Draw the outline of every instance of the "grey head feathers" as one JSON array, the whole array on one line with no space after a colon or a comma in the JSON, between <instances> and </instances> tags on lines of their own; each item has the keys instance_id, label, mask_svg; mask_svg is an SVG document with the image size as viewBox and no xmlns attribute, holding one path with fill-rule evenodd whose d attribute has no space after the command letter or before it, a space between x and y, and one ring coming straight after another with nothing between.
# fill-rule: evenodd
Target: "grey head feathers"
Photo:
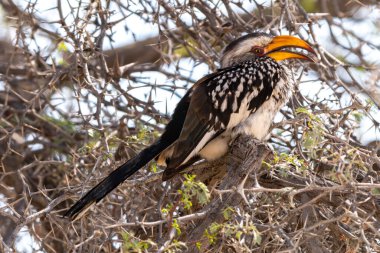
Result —
<instances>
[{"instance_id":1,"label":"grey head feathers","mask_svg":"<svg viewBox=\"0 0 380 253\"><path fill-rule=\"evenodd\" d=\"M259 46L263 47L269 44L273 40L273 36L269 34L260 32L253 33L247 34L233 41L228 45L225 48L222 53L221 63L221 67L223 68L231 66L245 61L254 59L256 56L250 52L253 46Z\"/></svg>"}]
</instances>

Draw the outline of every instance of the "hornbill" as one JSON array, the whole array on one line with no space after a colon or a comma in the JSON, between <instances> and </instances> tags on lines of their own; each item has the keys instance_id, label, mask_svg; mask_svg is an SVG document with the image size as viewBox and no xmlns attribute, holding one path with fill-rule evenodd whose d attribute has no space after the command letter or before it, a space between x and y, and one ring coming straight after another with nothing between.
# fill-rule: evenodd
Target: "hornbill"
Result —
<instances>
[{"instance_id":1,"label":"hornbill","mask_svg":"<svg viewBox=\"0 0 380 253\"><path fill-rule=\"evenodd\" d=\"M153 159L157 157L157 164L167 166L162 175L162 180L168 180L185 168L200 159L213 160L218 159L226 153L230 142L239 134L248 134L260 140L265 139L275 115L285 104L289 99L296 84L292 77L292 73L283 60L292 59L300 59L312 61L315 57L316 53L308 43L298 38L291 36L273 36L265 33L258 32L245 35L233 41L223 49L221 60L221 69L200 79L187 92L177 105L171 119L160 138L133 158L129 160L115 170L87 193L66 212L65 216L76 219L93 204L98 202L125 180ZM297 51L293 48L302 49Z\"/></svg>"}]
</instances>

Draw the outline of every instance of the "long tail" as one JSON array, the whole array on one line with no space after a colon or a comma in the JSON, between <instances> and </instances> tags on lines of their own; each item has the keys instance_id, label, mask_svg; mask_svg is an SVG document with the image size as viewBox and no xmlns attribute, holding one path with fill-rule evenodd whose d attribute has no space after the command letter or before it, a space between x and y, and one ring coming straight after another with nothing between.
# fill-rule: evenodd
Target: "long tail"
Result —
<instances>
[{"instance_id":1,"label":"long tail","mask_svg":"<svg viewBox=\"0 0 380 253\"><path fill-rule=\"evenodd\" d=\"M163 142L161 138L157 142L148 147L143 150L136 156L125 163L119 167L111 173L97 185L92 189L88 192L67 211L64 216L68 217L74 220L80 218L85 212L87 210L94 204L99 202L102 199L110 192L125 180L132 175L141 168L154 158L171 144L170 142Z\"/></svg>"}]
</instances>

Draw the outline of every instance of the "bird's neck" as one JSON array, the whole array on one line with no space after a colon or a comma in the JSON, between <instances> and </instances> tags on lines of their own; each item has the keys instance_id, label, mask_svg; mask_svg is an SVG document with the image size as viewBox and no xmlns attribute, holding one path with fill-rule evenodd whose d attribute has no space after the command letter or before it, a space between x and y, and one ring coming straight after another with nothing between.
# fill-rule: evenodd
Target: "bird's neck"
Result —
<instances>
[{"instance_id":1,"label":"bird's neck","mask_svg":"<svg viewBox=\"0 0 380 253\"><path fill-rule=\"evenodd\" d=\"M222 64L222 68L231 67L236 66L248 61L253 61L257 59L254 55L248 54L245 55L237 57L233 57L229 58L222 57L221 64Z\"/></svg>"}]
</instances>

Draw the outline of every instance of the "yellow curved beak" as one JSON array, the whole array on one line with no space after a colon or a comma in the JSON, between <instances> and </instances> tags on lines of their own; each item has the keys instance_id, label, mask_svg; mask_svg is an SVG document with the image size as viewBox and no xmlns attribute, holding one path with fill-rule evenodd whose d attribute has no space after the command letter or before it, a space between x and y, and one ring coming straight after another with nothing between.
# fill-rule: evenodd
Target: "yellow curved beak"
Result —
<instances>
[{"instance_id":1,"label":"yellow curved beak","mask_svg":"<svg viewBox=\"0 0 380 253\"><path fill-rule=\"evenodd\" d=\"M264 48L265 52L264 51L265 55L274 59L277 61L280 61L288 59L302 59L311 61L316 62L316 53L312 47L306 42L296 37L291 36L287 35L275 36L272 41L269 45ZM291 51L285 50L288 48L298 48L303 49L310 53L307 55L300 52Z\"/></svg>"}]
</instances>

